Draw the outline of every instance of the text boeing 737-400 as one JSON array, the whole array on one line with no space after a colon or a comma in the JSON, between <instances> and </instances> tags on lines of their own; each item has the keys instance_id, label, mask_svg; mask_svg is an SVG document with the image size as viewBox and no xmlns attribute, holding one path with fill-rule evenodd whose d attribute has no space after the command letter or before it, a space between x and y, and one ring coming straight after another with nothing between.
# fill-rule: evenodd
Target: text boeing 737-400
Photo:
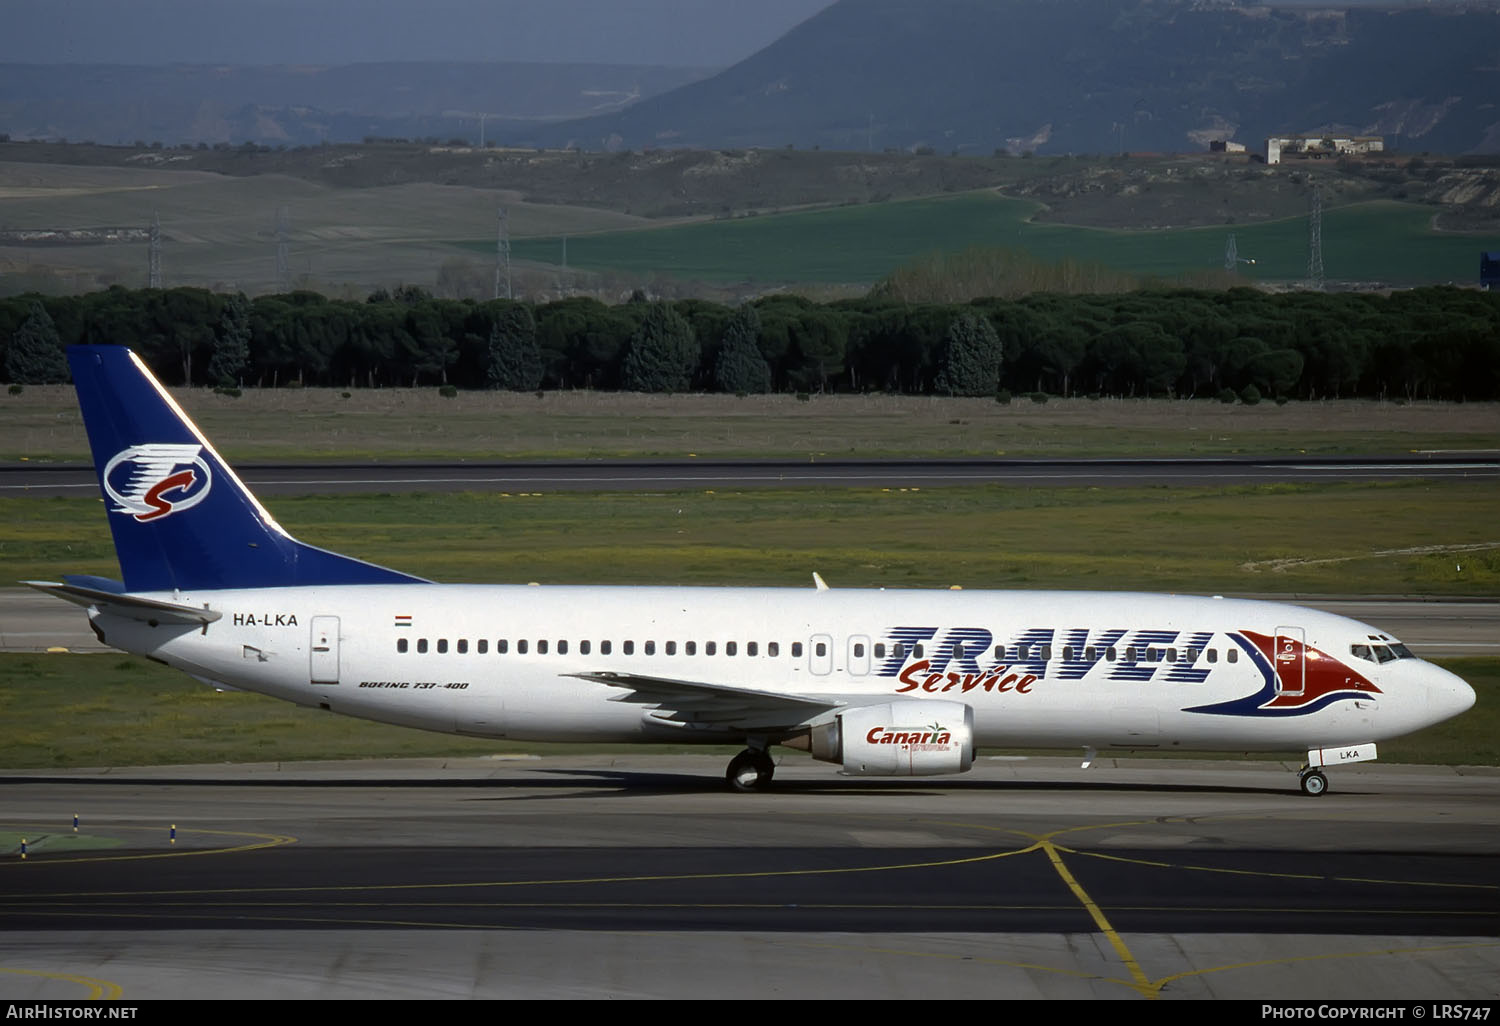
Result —
<instances>
[{"instance_id":1,"label":"text boeing 737-400","mask_svg":"<svg viewBox=\"0 0 1500 1026\"><path fill-rule=\"evenodd\" d=\"M85 345L68 353L124 580L72 576L31 585L87 608L93 630L106 644L174 666L204 681L381 722L500 740L743 743L726 776L736 790L762 789L773 779L772 745L800 748L852 775L918 776L964 772L978 747L1306 752L1301 790L1318 795L1328 787L1324 767L1375 758L1377 743L1453 717L1472 706L1475 692L1461 679L1420 659L1381 630L1343 617L1278 603L1167 595L1036 591L875 591L810 589L441 585L301 543L281 529L132 351Z\"/></svg>"}]
</instances>

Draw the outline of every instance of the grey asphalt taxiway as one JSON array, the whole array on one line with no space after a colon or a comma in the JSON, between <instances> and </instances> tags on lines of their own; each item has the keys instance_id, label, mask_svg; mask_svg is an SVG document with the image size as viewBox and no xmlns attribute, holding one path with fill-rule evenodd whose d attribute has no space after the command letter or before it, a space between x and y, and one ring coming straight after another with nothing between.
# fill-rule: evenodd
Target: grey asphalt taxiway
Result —
<instances>
[{"instance_id":1,"label":"grey asphalt taxiway","mask_svg":"<svg viewBox=\"0 0 1500 1026\"><path fill-rule=\"evenodd\" d=\"M722 790L722 757L640 755L8 773L0 777L0 831L29 833L30 853L0 860L0 995L11 999L294 998L1173 998L1494 1000L1500 972L1500 771L1367 765L1342 768L1324 798L1301 797L1289 764L1106 759L1087 769L1060 759L982 759L967 776L914 781L848 778L792 752L782 761L772 793L736 796Z\"/></svg>"}]
</instances>

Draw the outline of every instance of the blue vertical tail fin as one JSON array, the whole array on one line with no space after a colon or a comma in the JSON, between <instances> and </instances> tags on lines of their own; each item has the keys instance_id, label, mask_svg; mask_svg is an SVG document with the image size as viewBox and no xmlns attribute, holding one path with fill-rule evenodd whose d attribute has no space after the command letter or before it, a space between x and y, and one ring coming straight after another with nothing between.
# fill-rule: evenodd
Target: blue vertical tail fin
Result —
<instances>
[{"instance_id":1,"label":"blue vertical tail fin","mask_svg":"<svg viewBox=\"0 0 1500 1026\"><path fill-rule=\"evenodd\" d=\"M112 346L72 346L67 353L126 588L130 591L187 591L295 586L422 582L415 577L298 542L275 522L131 349Z\"/></svg>"}]
</instances>

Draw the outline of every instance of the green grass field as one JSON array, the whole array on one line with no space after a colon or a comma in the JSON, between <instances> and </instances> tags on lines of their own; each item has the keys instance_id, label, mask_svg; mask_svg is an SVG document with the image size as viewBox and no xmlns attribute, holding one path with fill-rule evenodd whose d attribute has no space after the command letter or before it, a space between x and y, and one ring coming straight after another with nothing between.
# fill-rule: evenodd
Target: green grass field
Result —
<instances>
[{"instance_id":1,"label":"green grass field","mask_svg":"<svg viewBox=\"0 0 1500 1026\"><path fill-rule=\"evenodd\" d=\"M442 241L457 234L491 233L490 254L469 270L487 296L491 285L497 203L506 203L512 232L518 235L586 232L644 224L643 218L580 206L526 202L516 195L481 188L422 183L339 189L277 173L239 178L193 171L0 163L0 227L66 229L117 226L144 228L159 215L163 234L162 271L168 284L239 290L252 294L279 289L276 249L277 212L286 209L289 272L295 280L338 293L344 285L360 299L374 286L418 282L431 289L441 266L459 255ZM147 268L145 243L138 240L81 245L0 246L0 272L53 271L64 285L75 275L80 287L115 283L144 288Z\"/></svg>"},{"instance_id":2,"label":"green grass field","mask_svg":"<svg viewBox=\"0 0 1500 1026\"><path fill-rule=\"evenodd\" d=\"M283 526L307 541L428 577L452 582L768 585L803 587L817 570L835 587L1092 588L1211 593L1492 595L1500 592L1500 536L1493 511L1500 507L1500 481L1473 480L1369 485L1312 484L1217 488L1076 488L808 489L731 492L370 495L278 498L268 504ZM63 572L117 574L99 499L0 499L0 580L51 579Z\"/></svg>"},{"instance_id":3,"label":"green grass field","mask_svg":"<svg viewBox=\"0 0 1500 1026\"><path fill-rule=\"evenodd\" d=\"M1308 218L1206 228L1119 231L1030 222L1035 204L986 192L664 227L602 232L567 239L568 266L716 281L870 283L925 252L961 250L975 245L1021 249L1047 261L1073 260L1099 263L1141 275L1165 277L1222 269L1227 235L1235 233L1239 256L1256 262L1239 268L1249 281L1301 280L1307 274ZM1373 202L1326 210L1322 221L1325 275L1332 280L1410 284L1474 280L1478 255L1493 239L1431 231L1431 209L1410 204ZM511 250L518 259L554 264L561 263L563 239L558 237L518 239ZM493 252L493 240L459 243L477 253Z\"/></svg>"},{"instance_id":4,"label":"green grass field","mask_svg":"<svg viewBox=\"0 0 1500 1026\"><path fill-rule=\"evenodd\" d=\"M348 392L332 389L249 389L237 400L199 389L172 389L177 400L232 462L488 459L636 456L658 457L1089 456L1180 457L1233 455L1388 454L1435 450L1500 449L1500 407L1492 403L1392 402L1357 400L1226 405L1212 400L1078 399L998 404L989 399L878 395L820 395L804 403L793 396L662 395L558 390L539 399L529 394L474 391L446 400L434 389L389 388ZM87 441L71 386L28 386L20 396L0 395L0 460L87 461Z\"/></svg>"}]
</instances>

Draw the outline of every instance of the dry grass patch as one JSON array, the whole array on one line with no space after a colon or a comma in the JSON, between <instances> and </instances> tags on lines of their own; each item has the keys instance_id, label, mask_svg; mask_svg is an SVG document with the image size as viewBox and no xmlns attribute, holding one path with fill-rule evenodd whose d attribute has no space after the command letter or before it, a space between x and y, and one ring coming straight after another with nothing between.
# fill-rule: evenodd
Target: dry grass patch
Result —
<instances>
[{"instance_id":1,"label":"dry grass patch","mask_svg":"<svg viewBox=\"0 0 1500 1026\"><path fill-rule=\"evenodd\" d=\"M252 389L236 400L201 389L173 389L179 401L229 459L244 461L493 459L633 456L642 457L1108 456L1169 457L1252 455L1400 454L1414 451L1500 449L1500 406L1490 403L1389 402L1357 400L1229 405L1207 400L1053 400L1042 405L1022 399L1003 406L991 400L882 395L768 396L670 395L575 391L532 393L464 392L450 401L434 388L351 390L319 389ZM0 459L85 460L86 440L70 387L28 387L21 396L0 396Z\"/></svg>"}]
</instances>

